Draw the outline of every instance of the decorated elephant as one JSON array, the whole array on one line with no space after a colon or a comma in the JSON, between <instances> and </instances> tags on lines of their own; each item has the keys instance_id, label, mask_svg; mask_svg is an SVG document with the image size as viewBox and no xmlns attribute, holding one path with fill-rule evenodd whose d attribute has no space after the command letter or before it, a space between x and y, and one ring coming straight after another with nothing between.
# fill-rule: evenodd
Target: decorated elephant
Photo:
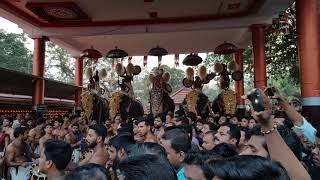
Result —
<instances>
[{"instance_id":1,"label":"decorated elephant","mask_svg":"<svg viewBox=\"0 0 320 180\"><path fill-rule=\"evenodd\" d=\"M84 92L82 95L82 106L84 110L86 118L90 120L96 120L98 124L102 124L109 116L109 105L108 101L104 97L92 92Z\"/></svg>"},{"instance_id":2,"label":"decorated elephant","mask_svg":"<svg viewBox=\"0 0 320 180\"><path fill-rule=\"evenodd\" d=\"M240 81L243 77L242 73L239 70L235 61L231 61L228 65L228 66L219 63L215 64L214 68L216 72L220 75L219 84L220 89L221 91L219 95L215 98L212 104L212 109L215 113L219 113L221 115L230 115L235 114L235 113L237 109L237 101L235 92L233 90L229 89L230 84L230 80L229 76L231 75L232 79L236 81Z\"/></svg>"},{"instance_id":3,"label":"decorated elephant","mask_svg":"<svg viewBox=\"0 0 320 180\"><path fill-rule=\"evenodd\" d=\"M127 120L133 118L141 117L144 115L144 111L142 103L134 98L129 96L128 94L118 91L116 92L114 92L111 97L109 102L111 103L109 104L110 110L110 118L113 120L119 114L122 120Z\"/></svg>"},{"instance_id":4,"label":"decorated elephant","mask_svg":"<svg viewBox=\"0 0 320 180\"><path fill-rule=\"evenodd\" d=\"M207 73L207 70L205 66L200 66L198 71L200 75L195 75L193 68L190 67L186 69L186 78L183 79L183 85L188 88L192 88L193 90L187 94L183 102L183 106L186 114L188 113L192 113L198 116L205 117L207 117L210 112L210 103L208 98L202 91L203 85L208 83L215 77L213 73Z\"/></svg>"},{"instance_id":5,"label":"decorated elephant","mask_svg":"<svg viewBox=\"0 0 320 180\"><path fill-rule=\"evenodd\" d=\"M175 108L175 106L174 102L170 96L169 95L172 91L172 90L171 86L167 83L170 81L170 74L167 72L163 73L163 69L159 68L155 74L151 74L149 75L149 79L152 84L152 88L150 92L150 105L151 113L155 116L161 113L167 114L169 112L174 112Z\"/></svg>"},{"instance_id":6,"label":"decorated elephant","mask_svg":"<svg viewBox=\"0 0 320 180\"><path fill-rule=\"evenodd\" d=\"M112 120L118 115L120 115L122 120L127 120L131 118L135 118L140 117L144 115L144 111L142 103L136 99L134 93L132 83L134 76L139 74L141 71L141 67L136 65L131 64L133 63L129 63L126 67L120 63L116 63L116 72L120 78L118 82L119 88L120 86L121 91L117 91L112 94L109 100L110 104L109 106L110 108L110 117Z\"/></svg>"},{"instance_id":7,"label":"decorated elephant","mask_svg":"<svg viewBox=\"0 0 320 180\"><path fill-rule=\"evenodd\" d=\"M82 106L83 110L84 108L85 116L90 120L95 120L100 124L104 123L104 122L107 118L109 115L109 105L108 101L103 95L105 91L105 90L101 88L99 82L100 78L104 78L107 74L105 69L100 70L100 73L97 69L95 74L94 76L91 69L87 69L86 71L86 75L87 75L89 79L89 83L86 91L82 93L82 100L81 98Z\"/></svg>"}]
</instances>

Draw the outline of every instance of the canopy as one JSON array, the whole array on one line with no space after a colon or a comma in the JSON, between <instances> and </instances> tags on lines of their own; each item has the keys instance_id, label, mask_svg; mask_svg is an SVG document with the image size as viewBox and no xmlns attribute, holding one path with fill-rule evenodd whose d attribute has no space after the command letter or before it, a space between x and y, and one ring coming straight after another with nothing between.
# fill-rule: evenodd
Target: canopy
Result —
<instances>
[{"instance_id":1,"label":"canopy","mask_svg":"<svg viewBox=\"0 0 320 180\"><path fill-rule=\"evenodd\" d=\"M116 46L127 51L130 56L137 55L147 55L149 49L158 45L165 48L172 54L207 52L212 52L214 48L225 41L232 43L241 48L246 48L251 42L250 24L272 24L272 18L278 16L279 12L289 7L293 0L205 0L198 1L190 0L146 0L142 1L126 0L96 0L92 1L84 0L2 0L0 3L0 15L16 23L32 37L39 36L46 36L55 43L71 52L73 56L79 56L82 50L86 49L92 46L101 52L105 55L108 51Z\"/></svg>"}]
</instances>

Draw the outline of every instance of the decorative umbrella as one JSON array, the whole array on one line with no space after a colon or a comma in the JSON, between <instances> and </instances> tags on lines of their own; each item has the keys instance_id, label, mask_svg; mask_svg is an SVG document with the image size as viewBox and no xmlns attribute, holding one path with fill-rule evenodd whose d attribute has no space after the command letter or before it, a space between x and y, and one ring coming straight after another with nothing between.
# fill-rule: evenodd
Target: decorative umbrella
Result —
<instances>
[{"instance_id":1,"label":"decorative umbrella","mask_svg":"<svg viewBox=\"0 0 320 180\"><path fill-rule=\"evenodd\" d=\"M201 57L196 54L192 53L185 57L184 61L183 59L183 64L189 66L196 66L202 62L203 61Z\"/></svg>"},{"instance_id":2,"label":"decorative umbrella","mask_svg":"<svg viewBox=\"0 0 320 180\"><path fill-rule=\"evenodd\" d=\"M165 49L158 46L149 50L148 55L153 56L159 56L157 57L162 56L168 55L168 51Z\"/></svg>"},{"instance_id":3,"label":"decorative umbrella","mask_svg":"<svg viewBox=\"0 0 320 180\"><path fill-rule=\"evenodd\" d=\"M118 49L116 45L115 49L110 50L107 54L106 57L109 58L114 59L119 58L123 58L128 56L128 53L125 51L121 49Z\"/></svg>"},{"instance_id":4,"label":"decorative umbrella","mask_svg":"<svg viewBox=\"0 0 320 180\"><path fill-rule=\"evenodd\" d=\"M102 57L102 54L97 50L92 47L94 46L91 46L91 48L83 50L81 54L81 57L91 59L96 61L98 59Z\"/></svg>"},{"instance_id":5,"label":"decorative umbrella","mask_svg":"<svg viewBox=\"0 0 320 180\"><path fill-rule=\"evenodd\" d=\"M234 53L238 51L239 50L235 45L230 43L225 42L215 48L214 53L216 54L220 54L225 55Z\"/></svg>"}]
</instances>

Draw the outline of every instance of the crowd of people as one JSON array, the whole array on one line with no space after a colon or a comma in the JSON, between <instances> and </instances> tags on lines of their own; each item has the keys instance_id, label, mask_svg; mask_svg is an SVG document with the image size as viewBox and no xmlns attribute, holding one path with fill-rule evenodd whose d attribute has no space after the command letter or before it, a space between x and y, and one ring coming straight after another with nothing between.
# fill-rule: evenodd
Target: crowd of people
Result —
<instances>
[{"instance_id":1,"label":"crowd of people","mask_svg":"<svg viewBox=\"0 0 320 180\"><path fill-rule=\"evenodd\" d=\"M276 91L273 97L277 102L277 108L272 107L268 97L263 94L264 104L264 111L257 112L253 110L249 114L221 115L212 113L205 117L199 117L192 113L176 112L169 112L165 114L151 115L130 119L121 119L120 115L111 120L107 119L104 124L99 124L94 120L87 119L83 113L68 114L51 119L39 118L35 120L29 115L12 117L1 116L0 149L2 153L1 172L3 178L22 180L45 177L49 180L86 180L90 179L105 180L207 180L228 179L238 180L242 179L283 180L294 179L299 180L320 179L320 132L290 104Z\"/></svg>"}]
</instances>

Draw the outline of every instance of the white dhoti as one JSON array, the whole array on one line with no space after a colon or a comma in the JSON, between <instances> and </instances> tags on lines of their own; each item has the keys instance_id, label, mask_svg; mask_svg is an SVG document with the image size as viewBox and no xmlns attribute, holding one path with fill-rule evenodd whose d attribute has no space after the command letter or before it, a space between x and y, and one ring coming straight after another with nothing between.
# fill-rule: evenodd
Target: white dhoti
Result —
<instances>
[{"instance_id":1,"label":"white dhoti","mask_svg":"<svg viewBox=\"0 0 320 180\"><path fill-rule=\"evenodd\" d=\"M11 167L8 169L9 175L11 178L11 180L28 180L30 177L32 171L32 167L31 165L25 168L23 167L18 167L18 171L17 168L13 167Z\"/></svg>"}]
</instances>

